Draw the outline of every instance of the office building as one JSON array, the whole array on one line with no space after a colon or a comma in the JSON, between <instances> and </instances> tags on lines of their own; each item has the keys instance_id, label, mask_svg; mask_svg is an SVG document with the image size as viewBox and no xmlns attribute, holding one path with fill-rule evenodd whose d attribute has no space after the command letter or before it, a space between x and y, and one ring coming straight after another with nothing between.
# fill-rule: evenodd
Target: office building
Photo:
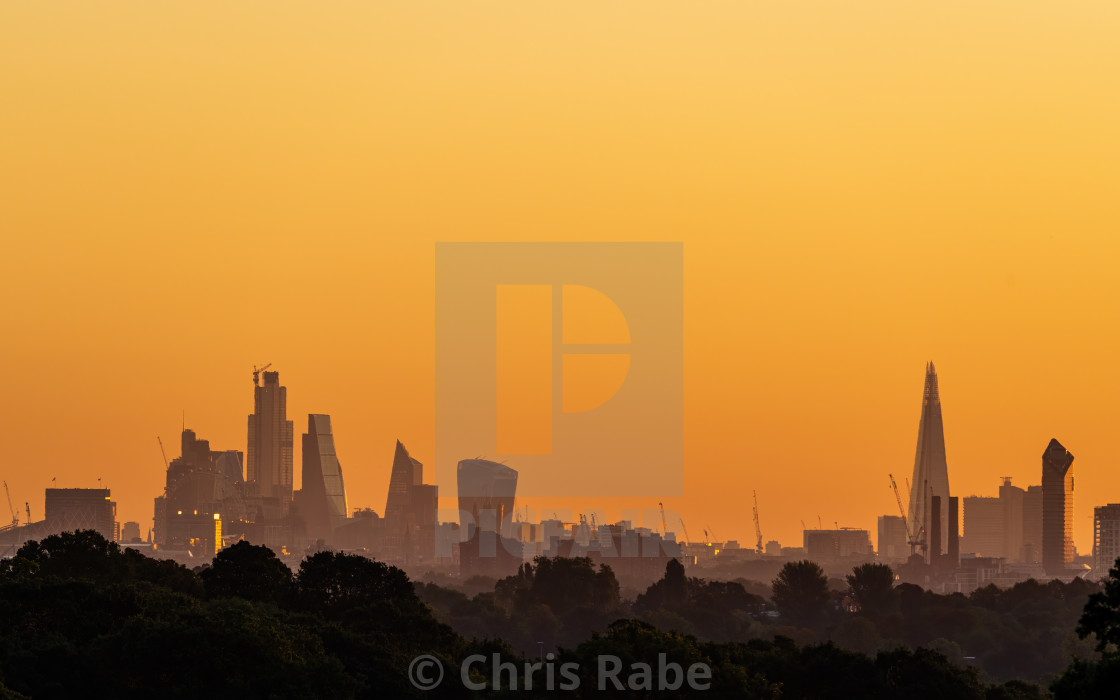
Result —
<instances>
[{"instance_id":1,"label":"office building","mask_svg":"<svg viewBox=\"0 0 1120 700\"><path fill-rule=\"evenodd\" d=\"M342 470L335 448L330 415L308 414L308 431L302 437L302 489L297 493L298 513L304 519L306 536L313 540L332 541L335 530L345 523L348 513L348 508Z\"/></svg>"},{"instance_id":2,"label":"office building","mask_svg":"<svg viewBox=\"0 0 1120 700\"><path fill-rule=\"evenodd\" d=\"M110 489L58 488L47 488L45 492L45 528L47 532L54 533L83 530L94 530L110 541L117 541L116 503L111 500Z\"/></svg>"},{"instance_id":3,"label":"office building","mask_svg":"<svg viewBox=\"0 0 1120 700\"><path fill-rule=\"evenodd\" d=\"M842 528L827 530L803 530L803 545L808 557L817 561L826 561L842 558L871 556L874 551L871 544L870 535L867 530L851 528Z\"/></svg>"},{"instance_id":4,"label":"office building","mask_svg":"<svg viewBox=\"0 0 1120 700\"><path fill-rule=\"evenodd\" d=\"M438 486L423 483L423 464L411 456L402 442L397 440L391 473L384 520L383 557L387 560L409 565L433 563L435 556L435 539L438 510Z\"/></svg>"},{"instance_id":5,"label":"office building","mask_svg":"<svg viewBox=\"0 0 1120 700\"><path fill-rule=\"evenodd\" d=\"M463 576L478 575L505 576L515 571L521 562L521 544L515 539L501 536L503 524L512 520L518 473L508 466L482 459L461 460L457 467L457 479L460 527L464 540L460 545L460 569Z\"/></svg>"},{"instance_id":6,"label":"office building","mask_svg":"<svg viewBox=\"0 0 1120 700\"><path fill-rule=\"evenodd\" d=\"M142 542L139 522L130 521L124 523L121 529L121 534L120 541L126 543L138 543Z\"/></svg>"},{"instance_id":7,"label":"office building","mask_svg":"<svg viewBox=\"0 0 1120 700\"><path fill-rule=\"evenodd\" d=\"M1120 556L1120 504L1108 504L1110 505L1095 507L1094 513L1093 574L1096 577L1102 578L1108 576L1110 569L1117 565L1117 560Z\"/></svg>"},{"instance_id":8,"label":"office building","mask_svg":"<svg viewBox=\"0 0 1120 700\"><path fill-rule=\"evenodd\" d=\"M257 384L257 372L254 373L254 412L248 418L248 442L247 479L251 487L251 496L277 500L281 512L285 512L292 499L293 481L293 443L294 431L293 422L286 419L286 388L279 384L279 372L267 372L263 373L264 386Z\"/></svg>"},{"instance_id":9,"label":"office building","mask_svg":"<svg viewBox=\"0 0 1120 700\"><path fill-rule=\"evenodd\" d=\"M878 517L878 555L881 560L888 561L905 561L910 555L905 520L900 516L883 515Z\"/></svg>"},{"instance_id":10,"label":"office building","mask_svg":"<svg viewBox=\"0 0 1120 700\"><path fill-rule=\"evenodd\" d=\"M1032 485L1027 488L1023 497L1023 510L1022 527L1023 537L1022 552L1020 556L1021 561L1032 564L1041 564L1042 540L1043 502L1042 485Z\"/></svg>"},{"instance_id":11,"label":"office building","mask_svg":"<svg viewBox=\"0 0 1120 700\"><path fill-rule=\"evenodd\" d=\"M1044 452L1042 460L1042 493L1043 501L1042 524L1042 565L1048 575L1060 575L1072 567L1074 557L1073 528L1074 456L1061 445L1056 439L1052 439Z\"/></svg>"},{"instance_id":12,"label":"office building","mask_svg":"<svg viewBox=\"0 0 1120 700\"><path fill-rule=\"evenodd\" d=\"M933 519L938 519L937 528L940 533L949 532L949 486L942 414L937 374L932 362L927 364L908 516L908 522L922 544L927 562L931 561L931 555L940 555L948 550L942 542L935 552L930 543L931 524ZM939 497L941 506L937 513L931 513L930 505L932 497Z\"/></svg>"},{"instance_id":13,"label":"office building","mask_svg":"<svg viewBox=\"0 0 1120 700\"><path fill-rule=\"evenodd\" d=\"M194 431L184 428L181 434L181 454L169 463L166 471L164 494L154 499L153 540L158 550L188 551L197 556L209 555L221 548L220 529L223 521L230 526L230 534L243 534L242 523L251 516L243 492L243 454L235 450L216 451L211 449L209 441L200 439Z\"/></svg>"},{"instance_id":14,"label":"office building","mask_svg":"<svg viewBox=\"0 0 1120 700\"><path fill-rule=\"evenodd\" d=\"M964 550L979 557L998 558L1007 557L1005 511L1002 499L995 497L968 496L964 498Z\"/></svg>"}]
</instances>

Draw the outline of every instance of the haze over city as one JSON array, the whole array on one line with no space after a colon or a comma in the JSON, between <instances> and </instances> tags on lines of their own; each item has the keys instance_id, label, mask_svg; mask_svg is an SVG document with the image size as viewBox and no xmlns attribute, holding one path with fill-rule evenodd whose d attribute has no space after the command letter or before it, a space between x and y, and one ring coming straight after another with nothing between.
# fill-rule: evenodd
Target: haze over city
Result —
<instances>
[{"instance_id":1,"label":"haze over city","mask_svg":"<svg viewBox=\"0 0 1120 700\"><path fill-rule=\"evenodd\" d=\"M400 5L348 9L310 8L210 22L184 8L148 7L118 22L77 4L56 15L30 3L4 7L0 44L7 66L0 83L13 106L0 116L8 141L0 174L4 318L1 464L16 499L39 507L48 480L73 485L111 484L124 520L146 521L163 472L154 436L173 441L183 419L219 447L243 449L249 368L269 361L284 369L293 414L332 413L356 504L382 504L395 439L430 464L433 438L433 244L445 240L679 240L684 242L684 497L663 499L667 507L727 538L750 539L745 498L757 489L767 537L796 542L802 519L873 529L875 515L894 511L886 473L905 473L912 462L923 364L932 358L941 370L949 470L957 494L991 494L1004 474L1031 481L1047 441L1057 435L1078 457L1078 493L1120 501L1120 448L1111 437L1118 386L1114 206L1120 100L1111 86L1117 9L1104 6L1091 26L1063 13L1021 12L1013 23L991 8L924 10L875 3L862 9L821 7L802 25L789 7L720 8L735 19L713 25L704 10L599 8L595 25L512 3L466 14L453 3L439 3L447 23L420 23L421 9ZM1075 538L1083 550L1090 544L1091 511L1077 508ZM949 22L956 31L951 61L938 58ZM656 507L650 499L585 506Z\"/></svg>"}]
</instances>

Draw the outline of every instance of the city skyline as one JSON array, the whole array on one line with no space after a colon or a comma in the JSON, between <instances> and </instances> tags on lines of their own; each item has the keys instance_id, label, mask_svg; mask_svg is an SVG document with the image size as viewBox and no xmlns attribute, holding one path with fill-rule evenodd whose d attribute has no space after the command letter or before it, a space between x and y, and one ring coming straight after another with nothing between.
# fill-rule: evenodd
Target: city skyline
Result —
<instances>
[{"instance_id":1,"label":"city skyline","mask_svg":"<svg viewBox=\"0 0 1120 700\"><path fill-rule=\"evenodd\" d=\"M924 386L922 393L922 406L921 419L919 425L919 438L917 455L914 466L915 475L928 460L931 453L944 464L943 432L940 399L937 381L937 375L932 362L928 362L926 366ZM408 451L401 442L397 439L395 456L392 461L391 476L387 475L385 481L386 500L391 502L393 496L387 495L393 492L393 484L404 477L404 473L398 474L402 464L411 464L410 469L416 471L415 478L410 471L407 480L419 484L423 473L423 467L422 463L409 455ZM593 512L601 509L609 520L624 518L629 514L632 519L636 514L625 512L633 509L622 507L600 509L594 506L583 506L579 500L563 499L570 504L567 508L574 518L581 513ZM195 431L188 429L184 429L181 459L192 459L191 455L196 451L195 444L201 445L204 453L209 453L209 441L195 442ZM461 496L457 495L449 496L445 495L440 500L441 511L439 520L453 522L458 519L453 515L455 510L461 506ZM894 515L889 511L873 515L868 514L856 524L835 522L844 527L858 527L874 534L878 529L874 523L884 515L889 516ZM269 376L267 380L281 393L277 394L284 397L276 408L280 416L280 406L286 403L286 386L280 386L279 371L263 373ZM309 430L318 424L322 430L331 431L330 416L324 415L308 414ZM724 530L725 536L718 541L737 539L741 544L748 543L749 534L733 531L728 535ZM372 507L367 501L367 494L363 494L353 505L345 515L350 515L352 511ZM240 450L226 450L222 452L214 452L215 459L220 458L224 460L225 455L232 455L238 460L242 459L242 454ZM670 532L675 532L679 539L682 535L681 519L677 519L675 523L669 522L668 527ZM547 514L540 510L530 511L530 520L541 521L547 519ZM940 445L935 445L932 450L922 448L928 446L927 425ZM521 517L520 511L526 508L526 501L538 501L542 499L527 499L519 498L517 502L517 512L516 517ZM319 463L320 455L306 455L306 450L301 458L304 464L304 474L307 469L306 462L309 458L315 460L315 464ZM804 533L799 529L796 537L782 542L786 546L795 546ZM334 448L333 437L329 432L323 433L329 447L324 448L333 453ZM1085 555L1091 553L1092 539L1078 551L1078 555ZM715 534L716 530L713 526L711 536L707 531L707 527L696 528L705 532L705 539L716 541ZM263 388L256 384L258 373L254 367L254 397L258 396ZM969 499L975 501L977 496L989 497L993 495L990 490L980 493L969 494ZM1091 511L1096 506L1105 504L1103 500L1101 503L1082 503L1081 508ZM142 528L150 524L152 520L141 517L134 519L141 523ZM652 510L646 506L640 506L636 509L642 512L647 518ZM640 524L656 530L659 523L648 521ZM373 507L383 518L390 513L391 508L387 507L383 511ZM941 534L942 550L947 547L946 534ZM1037 467L1034 476L1026 475L1024 481L1037 480ZM345 504L349 494L345 492L340 495L340 502ZM303 442L305 450L309 439L314 443L314 439L305 434ZM122 523L133 518L122 515L117 520ZM948 520L941 529L942 533L948 533ZM1009 485L1005 484L998 488L1001 495ZM672 511L673 516L680 515L687 519L687 514ZM295 485L303 489L303 478ZM911 511L908 515L912 518L912 510L915 506L912 501L910 505ZM944 498L942 502L944 511L948 499ZM1052 440L1049 449L1053 449L1056 440ZM963 535L964 526L962 521L959 527ZM394 521L400 517L401 513L395 513ZM62 486L76 487L72 484L58 484ZM709 514L707 522L716 519ZM254 423L253 416L250 416L250 426ZM339 473L336 459L334 470ZM868 519L874 520L870 524L864 523ZM879 548L878 538L874 547ZM341 485L341 476L338 476L339 485ZM107 479L98 479L99 484ZM987 548L982 548L981 552L988 551ZM913 493L911 501L916 497ZM915 536L919 532L915 528ZM260 399L254 399L258 404ZM375 464L373 470L378 470ZM448 504L449 499L454 502ZM921 438L926 437L926 442ZM377 499L375 494L372 498Z\"/></svg>"}]
</instances>

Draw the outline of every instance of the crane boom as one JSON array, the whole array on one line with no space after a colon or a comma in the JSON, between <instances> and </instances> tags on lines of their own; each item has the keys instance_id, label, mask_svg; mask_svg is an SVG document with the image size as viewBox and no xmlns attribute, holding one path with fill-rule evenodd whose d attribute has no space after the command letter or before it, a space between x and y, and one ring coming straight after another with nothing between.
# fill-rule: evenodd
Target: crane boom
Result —
<instances>
[{"instance_id":1,"label":"crane boom","mask_svg":"<svg viewBox=\"0 0 1120 700\"><path fill-rule=\"evenodd\" d=\"M754 524L756 533L756 552L761 555L764 551L763 540L760 525L757 496L757 491L753 491L753 496L754 500L753 511Z\"/></svg>"},{"instance_id":2,"label":"crane boom","mask_svg":"<svg viewBox=\"0 0 1120 700\"><path fill-rule=\"evenodd\" d=\"M253 381L255 386L259 386L259 377L260 373L272 366L271 362L262 367L258 367L254 366L253 373Z\"/></svg>"},{"instance_id":3,"label":"crane boom","mask_svg":"<svg viewBox=\"0 0 1120 700\"><path fill-rule=\"evenodd\" d=\"M911 549L911 555L913 555L919 542L911 530L907 514L901 498L897 484L892 474L889 474L890 483L895 496L906 534L908 543Z\"/></svg>"},{"instance_id":4,"label":"crane boom","mask_svg":"<svg viewBox=\"0 0 1120 700\"><path fill-rule=\"evenodd\" d=\"M4 481L3 484L7 497L9 508L12 518L11 525L14 527L18 525L18 516L14 508L10 494L10 490L6 481Z\"/></svg>"},{"instance_id":5,"label":"crane boom","mask_svg":"<svg viewBox=\"0 0 1120 700\"><path fill-rule=\"evenodd\" d=\"M157 440L159 444L161 451L162 456L165 463L165 469L169 468L169 464L164 447L162 443L162 439L157 435Z\"/></svg>"}]
</instances>

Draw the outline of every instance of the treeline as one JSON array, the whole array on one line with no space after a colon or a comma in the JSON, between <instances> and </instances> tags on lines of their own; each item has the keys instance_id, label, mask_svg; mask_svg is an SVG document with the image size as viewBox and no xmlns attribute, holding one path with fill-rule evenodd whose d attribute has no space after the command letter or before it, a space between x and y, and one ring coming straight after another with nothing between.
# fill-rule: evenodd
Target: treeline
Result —
<instances>
[{"instance_id":1,"label":"treeline","mask_svg":"<svg viewBox=\"0 0 1120 700\"><path fill-rule=\"evenodd\" d=\"M1047 698L1113 697L1120 675L1120 582L1024 584L1008 590L984 589L969 596L936 596L908 586L894 586L890 570L873 564L852 571L846 592L831 590L819 569L807 562L788 565L773 583L769 600L738 583L692 579L673 561L662 578L630 602L622 600L613 572L583 559L540 559L474 596L429 583L413 584L401 570L363 557L326 551L308 556L294 573L268 549L241 542L219 553L211 565L194 570L117 547L93 532L78 532L27 543L14 558L0 562L0 698L149 697L283 698L464 697L470 693L459 678L460 663L471 654L526 665L553 651L549 664L576 664L581 682L566 697L649 697L658 693L640 689L598 691L595 675L598 656L609 653L628 665L666 660L686 668L701 662L711 667L710 698ZM439 687L423 693L408 680L412 661L423 653L437 658L447 674ZM487 662L470 666L470 683L494 686L501 678ZM537 689L515 691L526 697L551 697L538 677ZM1023 679L1045 679L1046 687Z\"/></svg>"}]
</instances>

